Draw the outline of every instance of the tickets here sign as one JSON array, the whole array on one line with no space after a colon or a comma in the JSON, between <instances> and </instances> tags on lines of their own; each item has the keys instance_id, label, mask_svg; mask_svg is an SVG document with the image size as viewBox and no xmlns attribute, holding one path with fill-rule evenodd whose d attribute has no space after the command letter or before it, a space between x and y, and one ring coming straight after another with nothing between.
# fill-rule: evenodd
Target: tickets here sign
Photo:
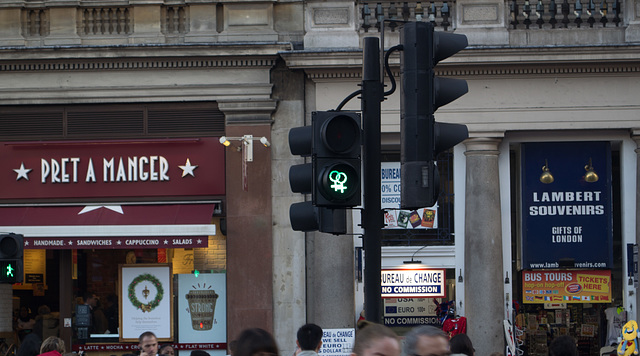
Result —
<instances>
[{"instance_id":1,"label":"tickets here sign","mask_svg":"<svg viewBox=\"0 0 640 356\"><path fill-rule=\"evenodd\" d=\"M524 303L547 303L551 302L574 303L611 303L611 270L554 270L552 271L523 271L523 285Z\"/></svg>"}]
</instances>

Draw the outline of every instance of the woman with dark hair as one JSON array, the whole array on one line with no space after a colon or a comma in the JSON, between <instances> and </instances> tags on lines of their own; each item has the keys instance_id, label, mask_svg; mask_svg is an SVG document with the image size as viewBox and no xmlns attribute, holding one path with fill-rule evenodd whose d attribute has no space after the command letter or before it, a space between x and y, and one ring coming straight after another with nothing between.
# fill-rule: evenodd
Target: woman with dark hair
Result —
<instances>
[{"instance_id":1,"label":"woman with dark hair","mask_svg":"<svg viewBox=\"0 0 640 356\"><path fill-rule=\"evenodd\" d=\"M279 355L277 344L273 336L265 330L260 328L252 328L250 329L246 329L242 331L237 340L237 348L235 351L234 356L277 356Z\"/></svg>"},{"instance_id":2,"label":"woman with dark hair","mask_svg":"<svg viewBox=\"0 0 640 356\"><path fill-rule=\"evenodd\" d=\"M465 334L457 334L451 338L450 343L450 348L451 354L461 354L469 356L474 356L475 350L469 337Z\"/></svg>"}]
</instances>

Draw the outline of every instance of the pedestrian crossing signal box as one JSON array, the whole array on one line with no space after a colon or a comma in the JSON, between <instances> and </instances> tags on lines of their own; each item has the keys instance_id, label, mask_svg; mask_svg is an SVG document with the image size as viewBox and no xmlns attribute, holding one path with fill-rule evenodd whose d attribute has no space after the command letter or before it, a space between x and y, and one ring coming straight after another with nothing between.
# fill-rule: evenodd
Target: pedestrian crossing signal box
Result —
<instances>
[{"instance_id":1,"label":"pedestrian crossing signal box","mask_svg":"<svg viewBox=\"0 0 640 356\"><path fill-rule=\"evenodd\" d=\"M17 283L22 281L22 275L18 276L22 272L17 268L18 260L0 260L0 283L5 283L10 284Z\"/></svg>"}]
</instances>

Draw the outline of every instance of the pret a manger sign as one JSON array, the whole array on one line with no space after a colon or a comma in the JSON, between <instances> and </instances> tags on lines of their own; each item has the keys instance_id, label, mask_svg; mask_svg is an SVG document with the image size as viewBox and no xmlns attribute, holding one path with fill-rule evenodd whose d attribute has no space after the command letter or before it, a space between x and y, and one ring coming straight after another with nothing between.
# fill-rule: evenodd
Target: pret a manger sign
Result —
<instances>
[{"instance_id":1,"label":"pret a manger sign","mask_svg":"<svg viewBox=\"0 0 640 356\"><path fill-rule=\"evenodd\" d=\"M97 198L114 197L138 197L223 195L225 191L224 178L224 149L215 138L195 138L193 139L118 141L27 143L5 143L0 146L0 182L4 188L0 196L0 200Z\"/></svg>"}]
</instances>

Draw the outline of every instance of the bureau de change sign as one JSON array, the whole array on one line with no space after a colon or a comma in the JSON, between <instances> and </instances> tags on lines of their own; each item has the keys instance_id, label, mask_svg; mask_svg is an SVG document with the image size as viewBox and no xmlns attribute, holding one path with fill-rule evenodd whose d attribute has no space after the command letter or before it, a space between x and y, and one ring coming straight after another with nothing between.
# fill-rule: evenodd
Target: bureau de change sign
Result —
<instances>
[{"instance_id":1,"label":"bureau de change sign","mask_svg":"<svg viewBox=\"0 0 640 356\"><path fill-rule=\"evenodd\" d=\"M381 271L381 298L436 298L445 297L445 280L446 278L444 269L428 269L390 269Z\"/></svg>"}]
</instances>

